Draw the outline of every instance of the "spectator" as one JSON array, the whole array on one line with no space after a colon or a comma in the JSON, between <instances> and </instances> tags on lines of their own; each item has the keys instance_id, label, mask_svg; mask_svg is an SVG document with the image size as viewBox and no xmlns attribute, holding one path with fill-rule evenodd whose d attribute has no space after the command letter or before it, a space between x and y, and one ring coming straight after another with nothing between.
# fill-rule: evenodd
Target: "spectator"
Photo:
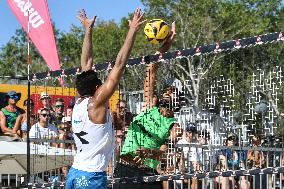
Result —
<instances>
[{"instance_id":1,"label":"spectator","mask_svg":"<svg viewBox=\"0 0 284 189\"><path fill-rule=\"evenodd\" d=\"M117 104L117 106L116 111L112 112L114 129L116 130L116 147L117 161L119 158L120 152L124 141L127 130L130 124L133 119L133 116L131 112L126 111L127 109L127 104L125 100L120 100Z\"/></svg>"},{"instance_id":2,"label":"spectator","mask_svg":"<svg viewBox=\"0 0 284 189\"><path fill-rule=\"evenodd\" d=\"M22 114L19 116L18 117L15 124L15 130L20 131L19 135L20 135L22 139L26 139L27 131L28 131L27 118L28 99L26 99L23 104L24 108L24 109L26 113ZM34 110L34 103L32 99L30 99L30 122L30 126L34 125L36 122L36 118L34 114L31 114Z\"/></svg>"},{"instance_id":3,"label":"spectator","mask_svg":"<svg viewBox=\"0 0 284 189\"><path fill-rule=\"evenodd\" d=\"M57 128L53 125L48 122L49 116L50 118L50 113L49 109L45 108L42 108L40 111L39 117L39 121L32 126L29 133L30 138L37 139L56 139L59 135ZM56 146L56 144L52 144L52 146ZM43 143L46 144L48 143Z\"/></svg>"},{"instance_id":4,"label":"spectator","mask_svg":"<svg viewBox=\"0 0 284 189\"><path fill-rule=\"evenodd\" d=\"M248 151L247 160L247 164L249 169L256 168L264 168L267 158L263 152L262 151L254 150L254 148L259 147L261 147L261 137L258 135L254 135L251 140L252 150ZM260 188L260 183L262 183L262 189L266 189L267 187L267 176L258 174L253 177L250 177L250 183L254 185L254 188ZM261 181L260 179L261 177ZM254 178L254 182L253 180Z\"/></svg>"},{"instance_id":5,"label":"spectator","mask_svg":"<svg viewBox=\"0 0 284 189\"><path fill-rule=\"evenodd\" d=\"M70 140L74 140L73 135L71 124L71 120L70 117L64 117L63 121L62 122L58 127L59 133L64 135L66 137L63 139ZM67 142L69 143L65 143L63 147L63 145L60 147L65 148L75 150L75 146L74 143L73 143Z\"/></svg>"},{"instance_id":6,"label":"spectator","mask_svg":"<svg viewBox=\"0 0 284 189\"><path fill-rule=\"evenodd\" d=\"M0 114L0 124L3 134L11 136L19 137L19 135L17 133L17 128L14 127L16 122L16 120L19 115L24 113L25 111L17 106L17 102L20 100L21 94L22 93L17 93L14 91L10 91L5 95L7 102L8 100L8 105L1 109Z\"/></svg>"},{"instance_id":7,"label":"spectator","mask_svg":"<svg viewBox=\"0 0 284 189\"><path fill-rule=\"evenodd\" d=\"M133 116L131 112L127 111L127 104L125 100L120 100L117 104L116 111L114 111L112 117L113 115L113 119L114 129L117 130L121 130L123 132L127 129L133 119Z\"/></svg>"},{"instance_id":8,"label":"spectator","mask_svg":"<svg viewBox=\"0 0 284 189\"><path fill-rule=\"evenodd\" d=\"M73 105L69 105L66 110L66 116L63 117L61 122L63 123L67 123L71 125L72 118L73 108L74 106Z\"/></svg>"},{"instance_id":9,"label":"spectator","mask_svg":"<svg viewBox=\"0 0 284 189\"><path fill-rule=\"evenodd\" d=\"M72 105L72 104L68 106L66 110L66 117L68 117L72 118L73 109L74 105Z\"/></svg>"},{"instance_id":10,"label":"spectator","mask_svg":"<svg viewBox=\"0 0 284 189\"><path fill-rule=\"evenodd\" d=\"M208 152L205 152L203 148L198 148L198 157L200 166L199 167L201 171L209 171L209 162L204 162L207 161L213 161L211 157L210 157ZM201 145L206 145L208 144L208 140L210 140L210 133L205 130L201 130L203 131L198 132L198 144Z\"/></svg>"},{"instance_id":11,"label":"spectator","mask_svg":"<svg viewBox=\"0 0 284 189\"><path fill-rule=\"evenodd\" d=\"M237 170L244 166L244 163L246 159L245 154L245 152L240 150L222 149L222 150L218 152L218 157L220 165L220 171L229 170ZM221 177L221 189L228 189L239 188L239 177ZM231 133L227 136L226 145L229 147L238 146L238 139L237 135ZM241 188L246 188L245 178L242 175L241 180ZM219 179L216 179L217 183L218 182L217 180Z\"/></svg>"},{"instance_id":12,"label":"spectator","mask_svg":"<svg viewBox=\"0 0 284 189\"><path fill-rule=\"evenodd\" d=\"M54 111L51 105L51 99L47 92L42 92L40 98L40 100L42 104L42 108L44 108L49 109L47 110L51 113L55 112ZM41 109L40 110L39 108L38 113L40 113Z\"/></svg>"},{"instance_id":13,"label":"spectator","mask_svg":"<svg viewBox=\"0 0 284 189\"><path fill-rule=\"evenodd\" d=\"M54 112L51 122L52 123L57 127L58 126L62 123L62 119L64 116L64 99L60 98L56 98L58 99L55 99L54 106Z\"/></svg>"},{"instance_id":14,"label":"spectator","mask_svg":"<svg viewBox=\"0 0 284 189\"><path fill-rule=\"evenodd\" d=\"M199 158L198 149L195 147L183 147L182 150L180 162L180 169L182 173L193 173L199 170L199 164L200 160ZM176 143L179 144L196 144L197 142L196 136L197 132L196 125L193 123L189 122L186 126L183 134L183 138ZM191 181L191 185L190 188L195 189L197 188L197 181L198 180L194 179ZM187 179L183 182L188 183Z\"/></svg>"}]
</instances>

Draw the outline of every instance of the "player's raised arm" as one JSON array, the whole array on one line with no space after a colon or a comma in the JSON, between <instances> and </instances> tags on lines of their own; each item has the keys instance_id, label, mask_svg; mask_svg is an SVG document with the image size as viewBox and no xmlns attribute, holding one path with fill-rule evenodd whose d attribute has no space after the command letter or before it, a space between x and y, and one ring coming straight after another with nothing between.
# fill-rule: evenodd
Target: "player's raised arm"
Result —
<instances>
[{"instance_id":1,"label":"player's raised arm","mask_svg":"<svg viewBox=\"0 0 284 189\"><path fill-rule=\"evenodd\" d=\"M156 81L156 73L160 65L160 63L154 63L147 65L146 72L146 77L144 81L144 109L150 108L156 105L157 105L158 100L156 96L155 97Z\"/></svg>"},{"instance_id":2,"label":"player's raised arm","mask_svg":"<svg viewBox=\"0 0 284 189\"><path fill-rule=\"evenodd\" d=\"M79 15L77 17L80 21L85 30L84 40L83 42L81 58L81 65L82 71L92 70L93 60L93 56L92 37L92 31L97 16L94 16L93 19L88 19L85 12L83 8L82 10L79 11Z\"/></svg>"},{"instance_id":3,"label":"player's raised arm","mask_svg":"<svg viewBox=\"0 0 284 189\"><path fill-rule=\"evenodd\" d=\"M145 20L143 20L143 14L140 8L137 8L135 12L131 21L129 21L129 30L123 45L118 54L116 59L115 64L108 77L106 81L98 90L95 95L96 101L101 103L96 105L100 106L100 104L105 104L114 92L116 89L119 83L121 77L123 73L128 60L130 55L131 50L133 46L137 32L138 32Z\"/></svg>"},{"instance_id":4,"label":"player's raised arm","mask_svg":"<svg viewBox=\"0 0 284 189\"><path fill-rule=\"evenodd\" d=\"M145 103L144 108L150 108L156 105L157 105L158 101L156 95L155 97L156 81L156 73L159 67L160 67L160 63L158 62L156 63L150 64L147 66L146 73L146 77L144 83L144 97ZM176 35L176 27L175 22L173 22L171 31L162 45L156 53L156 54L163 53L167 52L169 50Z\"/></svg>"}]
</instances>

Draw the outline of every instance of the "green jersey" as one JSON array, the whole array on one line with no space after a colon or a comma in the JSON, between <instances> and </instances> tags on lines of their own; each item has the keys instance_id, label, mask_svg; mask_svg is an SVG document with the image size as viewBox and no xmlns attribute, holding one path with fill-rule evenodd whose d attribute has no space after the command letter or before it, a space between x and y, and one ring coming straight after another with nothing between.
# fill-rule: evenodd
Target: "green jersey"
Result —
<instances>
[{"instance_id":1,"label":"green jersey","mask_svg":"<svg viewBox=\"0 0 284 189\"><path fill-rule=\"evenodd\" d=\"M169 130L171 126L175 121L175 119L162 116L159 111L159 107L153 107L137 115L132 122L129 127L125 141L122 150L121 155L131 154L134 158L134 153L137 149L141 148L150 149L160 149L160 146L164 144L169 135ZM159 163L158 161L153 159L148 158L144 160L144 164L151 168L155 169Z\"/></svg>"}]
</instances>

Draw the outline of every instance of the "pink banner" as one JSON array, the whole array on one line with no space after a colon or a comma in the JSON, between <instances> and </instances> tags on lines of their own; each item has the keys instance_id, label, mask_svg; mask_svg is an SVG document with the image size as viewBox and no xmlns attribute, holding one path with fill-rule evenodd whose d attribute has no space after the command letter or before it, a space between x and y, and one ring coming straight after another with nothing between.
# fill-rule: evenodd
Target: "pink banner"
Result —
<instances>
[{"instance_id":1,"label":"pink banner","mask_svg":"<svg viewBox=\"0 0 284 189\"><path fill-rule=\"evenodd\" d=\"M44 59L51 70L59 70L60 66L57 51L54 35L53 29L51 24L49 12L48 7L47 0L30 0L30 2L27 0L6 0L11 9L25 31L28 32L28 19L30 24L29 27L29 35L34 44Z\"/></svg>"}]
</instances>

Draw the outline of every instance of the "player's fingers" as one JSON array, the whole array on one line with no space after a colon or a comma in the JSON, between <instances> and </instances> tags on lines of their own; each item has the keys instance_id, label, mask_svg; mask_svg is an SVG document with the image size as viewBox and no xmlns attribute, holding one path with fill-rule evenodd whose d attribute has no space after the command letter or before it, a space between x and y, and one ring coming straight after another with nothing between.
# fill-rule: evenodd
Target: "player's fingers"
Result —
<instances>
[{"instance_id":1,"label":"player's fingers","mask_svg":"<svg viewBox=\"0 0 284 189\"><path fill-rule=\"evenodd\" d=\"M77 19L82 23L83 23L83 18L80 16L76 16Z\"/></svg>"},{"instance_id":2,"label":"player's fingers","mask_svg":"<svg viewBox=\"0 0 284 189\"><path fill-rule=\"evenodd\" d=\"M141 20L140 24L143 24L149 20L146 19L142 21Z\"/></svg>"},{"instance_id":3,"label":"player's fingers","mask_svg":"<svg viewBox=\"0 0 284 189\"><path fill-rule=\"evenodd\" d=\"M92 24L94 24L96 20L97 16L94 16L92 22Z\"/></svg>"}]
</instances>

